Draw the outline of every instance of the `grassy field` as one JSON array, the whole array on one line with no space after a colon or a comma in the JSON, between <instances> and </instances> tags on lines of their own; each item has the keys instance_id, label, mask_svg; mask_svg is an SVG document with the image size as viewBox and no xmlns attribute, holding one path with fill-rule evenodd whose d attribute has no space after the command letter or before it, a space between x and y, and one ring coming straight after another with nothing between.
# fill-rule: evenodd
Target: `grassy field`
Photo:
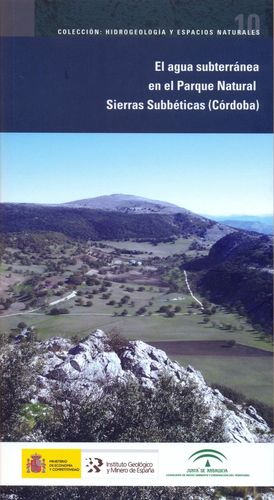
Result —
<instances>
[{"instance_id":1,"label":"grassy field","mask_svg":"<svg viewBox=\"0 0 274 500\"><path fill-rule=\"evenodd\" d=\"M73 307L68 315L52 316L37 312L5 317L1 317L1 328L3 332L16 327L19 321L23 321L38 328L39 338L47 338L53 335L70 336L76 333L86 334L97 328L118 328L121 334L132 340L138 339L149 342L164 340L207 340L211 341L218 340L234 340L238 343L260 349L272 350L272 342L262 339L259 333L250 329L243 319L239 319L233 315L229 315L230 320L243 326L243 331L228 331L202 324L202 315L198 313L189 315L178 314L171 319L158 314L139 316L113 316L112 308L102 304L101 312L97 307ZM225 313L216 314L215 316L227 320Z\"/></svg>"},{"instance_id":2,"label":"grassy field","mask_svg":"<svg viewBox=\"0 0 274 500\"><path fill-rule=\"evenodd\" d=\"M203 356L193 356L189 357L181 356L174 356L172 357L185 367L190 364L195 368L201 371L204 377L209 384L216 383L230 387L235 390L244 394L247 398L256 399L272 406L273 402L273 362L272 358L261 357L251 358L247 357L231 358Z\"/></svg>"},{"instance_id":3,"label":"grassy field","mask_svg":"<svg viewBox=\"0 0 274 500\"><path fill-rule=\"evenodd\" d=\"M137 257L147 257L147 253L152 253L154 256L162 258L177 254L181 254L186 252L190 255L195 255L196 251L188 250L192 242L197 240L197 238L191 237L189 238L179 238L173 243L159 243L156 245L149 242L122 241L121 242L107 241L102 242L113 248L121 249L125 249L131 251L136 251L136 250L141 252ZM201 255L204 252L200 252Z\"/></svg>"},{"instance_id":4,"label":"grassy field","mask_svg":"<svg viewBox=\"0 0 274 500\"><path fill-rule=\"evenodd\" d=\"M76 333L86 334L97 328L116 328L125 336L130 339L140 339L148 342L164 340L191 340L200 341L233 340L241 344L261 349L272 350L272 343L258 332L252 329L245 319L235 314L225 312L222 308L218 308L215 314L211 315L209 323L204 324L204 316L199 309L193 308L193 300L187 292L168 293L166 289L153 286L140 286L130 282L126 284L114 283L107 289L107 293L111 294L108 299L103 299L103 293L95 293L91 300L93 306L77 305L75 298L61 303L60 306L68 308L69 314L54 316L44 314L42 310L38 310L33 313L24 312L15 316L1 317L1 330L6 331L17 326L23 319L26 323L38 327L39 338L47 338L53 335L69 336ZM180 312L173 317L169 318L158 312L162 305L168 305L173 308L180 306ZM87 303L85 292L93 292L95 287L88 287L84 285L78 288L84 303ZM146 307L146 314L140 316L135 313L142 307ZM115 305L107 305L110 299L115 301ZM121 304L121 301L127 295L127 303ZM127 316L120 316L123 310L127 310ZM49 300L53 301L59 298L53 295ZM230 325L230 330L225 329L226 325ZM127 291L128 287L132 291Z\"/></svg>"},{"instance_id":5,"label":"grassy field","mask_svg":"<svg viewBox=\"0 0 274 500\"><path fill-rule=\"evenodd\" d=\"M161 243L154 245L148 242L137 243L132 241L112 242L99 242L95 245L87 244L78 247L77 243L56 244L44 250L42 244L40 256L27 250L23 260L12 258L13 249L9 250L13 270L11 278L4 278L5 264L0 267L3 283L2 288L8 297L9 283L13 284L13 293L18 294L23 286L16 284L34 276L40 279L38 290L46 290L45 304L49 304L67 296L73 290L77 291L77 296L69 301L60 302L60 307L68 309L68 314L54 316L45 313L46 306L24 304L34 312L24 311L18 313L12 308L3 311L0 319L2 332L9 333L15 330L20 321L24 321L27 325L36 327L39 339L45 339L54 336L70 337L76 335L81 338L98 328L108 332L115 329L130 340L142 340L147 342L168 341L197 341L197 351L187 356L180 352L174 356L183 365L191 364L202 371L209 383L219 383L236 389L251 397L267 402L271 400L272 380L271 357L261 357L259 351L256 357L241 356L225 358L208 355L199 356L198 341L225 341L234 340L237 344L272 351L272 345L266 336L250 327L245 318L233 313L229 313L219 306L207 319L187 289L180 259L175 254L187 253L188 256L196 254L196 250L188 250L194 238L184 239L180 238L174 243ZM68 284L67 279L71 274L82 271L82 282L76 284ZM158 312L162 306L168 307L175 314L172 318ZM97 283L86 284L86 272L91 272ZM142 266L130 266L130 258L142 260ZM60 289L54 285L60 280L63 284ZM82 255L91 257L87 265ZM170 283L176 284L178 291L174 292ZM201 302L205 300L194 291L195 295ZM115 260L121 261L117 271ZM141 308L145 308L144 314L137 313ZM29 263L25 263L25 259L30 259ZM48 311L53 307L48 305ZM113 253L115 248L119 252ZM108 286L104 285L108 279Z\"/></svg>"},{"instance_id":6,"label":"grassy field","mask_svg":"<svg viewBox=\"0 0 274 500\"><path fill-rule=\"evenodd\" d=\"M15 328L19 321L23 320L28 324L37 327L40 340L54 336L60 336L69 337L73 335L85 336L96 328L100 328L107 332L115 329L131 340L140 339L149 342L163 340L218 340L222 338L226 340L233 339L242 344L264 349L271 350L271 344L260 340L255 332L244 331L235 333L211 328L201 324L201 315L183 316L177 316L173 318L168 318L157 316L128 317L98 316L90 312L76 312L69 315L51 316L40 314L19 315L1 319L2 329ZM176 355L171 357L184 366L190 364L202 372L208 383L216 383L226 385L242 393L249 398L254 398L272 405L273 375L273 362L271 357L236 357L190 356Z\"/></svg>"},{"instance_id":7,"label":"grassy field","mask_svg":"<svg viewBox=\"0 0 274 500\"><path fill-rule=\"evenodd\" d=\"M5 271L6 273L7 266L1 263L0 264L0 274L4 273Z\"/></svg>"}]
</instances>

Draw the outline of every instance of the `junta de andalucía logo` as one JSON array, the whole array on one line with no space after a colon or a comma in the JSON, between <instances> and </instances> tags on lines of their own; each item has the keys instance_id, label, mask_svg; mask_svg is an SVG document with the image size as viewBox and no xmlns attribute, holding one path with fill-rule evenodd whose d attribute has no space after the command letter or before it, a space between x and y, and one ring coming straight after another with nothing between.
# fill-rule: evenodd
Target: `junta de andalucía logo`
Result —
<instances>
[{"instance_id":1,"label":"junta de andaluc\u00eda logo","mask_svg":"<svg viewBox=\"0 0 274 500\"><path fill-rule=\"evenodd\" d=\"M201 460L205 461L204 467L211 467L211 465L210 460L214 459L214 461L217 461L223 463L224 460L227 460L227 458L224 454L217 450L206 448L208 449L202 449L190 455L189 460L192 459L192 462L198 462L199 466L201 464Z\"/></svg>"}]
</instances>

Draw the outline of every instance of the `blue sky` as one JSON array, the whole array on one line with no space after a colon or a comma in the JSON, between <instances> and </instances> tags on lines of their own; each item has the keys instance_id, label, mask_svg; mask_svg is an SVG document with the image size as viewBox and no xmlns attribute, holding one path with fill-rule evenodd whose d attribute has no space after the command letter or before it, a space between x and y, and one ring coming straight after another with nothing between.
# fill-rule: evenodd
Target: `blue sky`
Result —
<instances>
[{"instance_id":1,"label":"blue sky","mask_svg":"<svg viewBox=\"0 0 274 500\"><path fill-rule=\"evenodd\" d=\"M108 194L119 193L131 194L171 202L198 213L217 215L238 214L266 214L272 212L272 170L273 140L271 134L65 134L13 134L1 134L1 168L2 178L1 201L10 202L58 203Z\"/></svg>"}]
</instances>

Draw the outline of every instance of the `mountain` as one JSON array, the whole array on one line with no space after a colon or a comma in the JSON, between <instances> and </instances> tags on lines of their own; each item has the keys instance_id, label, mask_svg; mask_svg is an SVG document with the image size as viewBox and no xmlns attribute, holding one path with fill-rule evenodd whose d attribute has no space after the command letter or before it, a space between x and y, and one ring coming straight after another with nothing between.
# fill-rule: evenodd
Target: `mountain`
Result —
<instances>
[{"instance_id":1,"label":"mountain","mask_svg":"<svg viewBox=\"0 0 274 500\"><path fill-rule=\"evenodd\" d=\"M243 266L248 266L259 269L263 269L267 268L271 271L272 267L272 260L273 256L272 245L272 238L267 235L258 235L254 233L242 232L234 232L222 238L212 246L207 257L196 261L196 263L201 262L203 267L211 267L227 262Z\"/></svg>"},{"instance_id":2,"label":"mountain","mask_svg":"<svg viewBox=\"0 0 274 500\"><path fill-rule=\"evenodd\" d=\"M271 334L273 313L272 293L273 279L272 268L273 256L272 237L265 235L257 235L253 233L235 232L224 237L215 243L210 250L208 256L191 261L185 268L197 272L197 286L201 293L211 301L237 310L241 314L246 315L253 325Z\"/></svg>"},{"instance_id":3,"label":"mountain","mask_svg":"<svg viewBox=\"0 0 274 500\"><path fill-rule=\"evenodd\" d=\"M115 211L125 213L132 213L136 214L147 213L168 214L183 213L192 213L187 210L176 205L166 202L154 200L132 195L120 194L113 194L111 195L101 196L93 198L79 200L66 203L63 205L66 206L76 208L84 208L97 209L107 211Z\"/></svg>"},{"instance_id":4,"label":"mountain","mask_svg":"<svg viewBox=\"0 0 274 500\"><path fill-rule=\"evenodd\" d=\"M230 216L208 216L209 218L238 229L242 229L270 235L273 234L273 216L271 215L260 216L236 215L232 215Z\"/></svg>"},{"instance_id":5,"label":"mountain","mask_svg":"<svg viewBox=\"0 0 274 500\"><path fill-rule=\"evenodd\" d=\"M245 404L235 404L218 390L208 386L200 372L189 366L185 368L170 360L165 353L141 341L128 341L117 335L106 335L102 330L96 330L84 339L73 344L70 340L57 337L41 342L16 341L4 347L1 362L2 366L3 422L2 430L5 440L12 440L15 431L17 440L32 441L134 441L261 442L272 440L268 425L252 406ZM17 415L10 415L13 408ZM15 395L11 394L15 385Z\"/></svg>"},{"instance_id":6,"label":"mountain","mask_svg":"<svg viewBox=\"0 0 274 500\"><path fill-rule=\"evenodd\" d=\"M182 212L163 213L159 212L126 211L79 208L61 205L57 206L33 204L1 203L0 208L0 232L5 233L30 232L52 231L61 233L72 238L86 240L115 240L136 239L150 241L162 241L184 237L195 236L207 239L214 242L223 236L233 231L231 228L182 209Z\"/></svg>"}]
</instances>

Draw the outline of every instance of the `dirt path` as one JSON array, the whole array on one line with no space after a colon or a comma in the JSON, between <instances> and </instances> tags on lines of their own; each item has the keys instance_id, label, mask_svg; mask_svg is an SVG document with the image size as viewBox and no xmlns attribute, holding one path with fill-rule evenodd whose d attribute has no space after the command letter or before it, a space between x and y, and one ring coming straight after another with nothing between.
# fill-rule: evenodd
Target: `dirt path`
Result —
<instances>
[{"instance_id":1,"label":"dirt path","mask_svg":"<svg viewBox=\"0 0 274 500\"><path fill-rule=\"evenodd\" d=\"M39 309L35 309L26 311L19 311L15 313L6 314L4 315L0 315L0 321L1 319L1 318L5 318L10 317L22 315L31 314L36 313L34 312L39 311L40 308L37 308Z\"/></svg>"},{"instance_id":2,"label":"dirt path","mask_svg":"<svg viewBox=\"0 0 274 500\"><path fill-rule=\"evenodd\" d=\"M55 305L65 301L69 300L73 298L77 295L77 291L75 290L73 291L67 296L62 298L49 303L49 306Z\"/></svg>"},{"instance_id":3,"label":"dirt path","mask_svg":"<svg viewBox=\"0 0 274 500\"><path fill-rule=\"evenodd\" d=\"M37 314L44 314L42 313L37 313L38 310L39 312L42 308L42 307L34 309L25 311L18 311L17 313L13 313L2 315L0 315L0 319L10 317L22 315ZM51 306L55 305L68 300L75 297L77 293L75 289L73 292L72 292L67 296L49 303L48 305Z\"/></svg>"},{"instance_id":4,"label":"dirt path","mask_svg":"<svg viewBox=\"0 0 274 500\"><path fill-rule=\"evenodd\" d=\"M194 300L200 305L201 309L204 309L204 307L202 303L195 297L191 289L188 281L187 273L184 269L184 273L186 286L190 294L193 299Z\"/></svg>"},{"instance_id":5,"label":"dirt path","mask_svg":"<svg viewBox=\"0 0 274 500\"><path fill-rule=\"evenodd\" d=\"M112 317L117 319L133 317L137 317L136 314L128 314L125 316L120 315L114 316L114 314L112 313L104 313L86 312L88 313L80 312L70 312L65 315L66 316L91 316ZM40 316L44 316L46 314L43 312L39 312L38 313L39 309L34 309L36 310L33 310L21 312L5 315L1 315L0 318L4 318L13 316L26 315ZM175 313L175 316L188 316L188 313ZM162 313L152 313L151 316L160 316L165 317ZM149 317L149 315L147 314L141 314L143 315L138 315L138 317Z\"/></svg>"}]
</instances>

